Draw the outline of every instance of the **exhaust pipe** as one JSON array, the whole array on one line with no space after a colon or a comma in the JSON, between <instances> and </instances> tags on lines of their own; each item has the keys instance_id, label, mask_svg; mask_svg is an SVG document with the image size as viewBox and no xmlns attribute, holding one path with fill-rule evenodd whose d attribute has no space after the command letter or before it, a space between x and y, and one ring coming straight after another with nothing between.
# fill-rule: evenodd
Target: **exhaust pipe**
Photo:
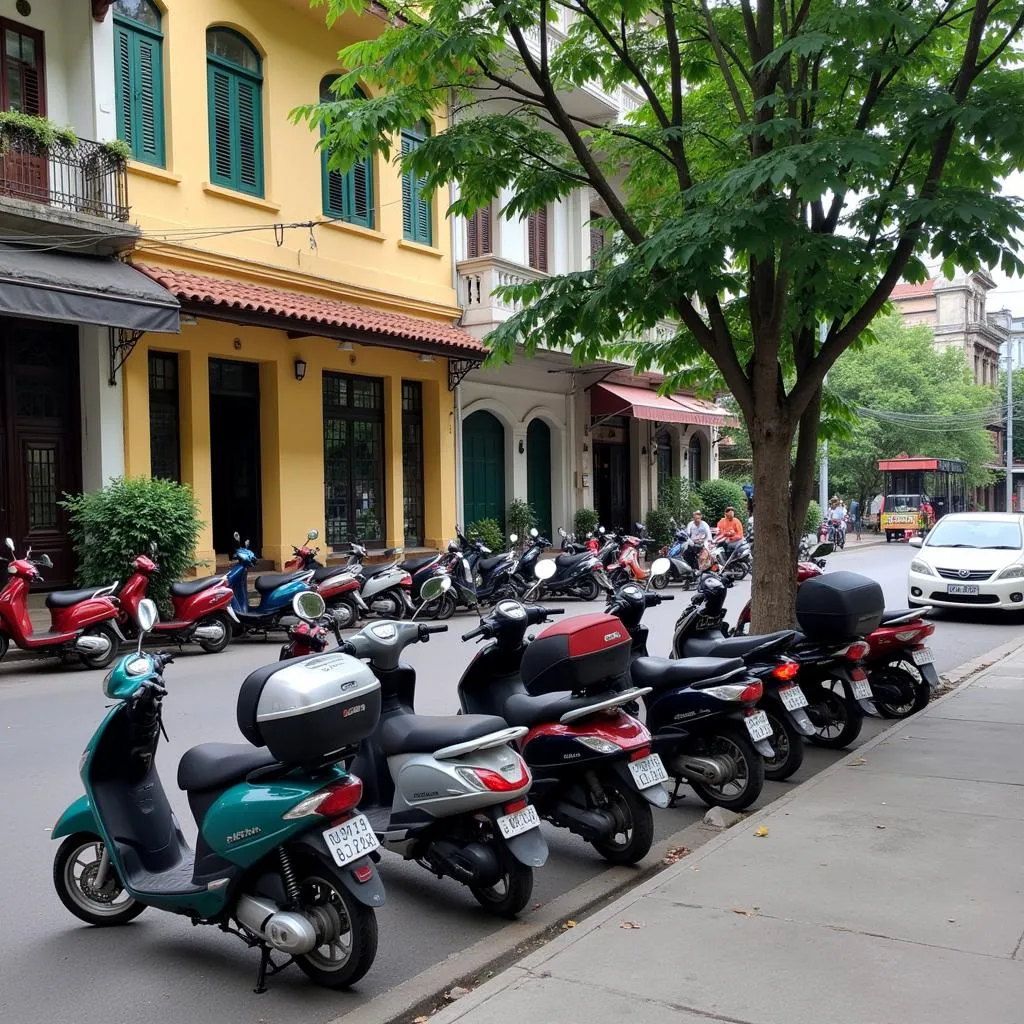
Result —
<instances>
[{"instance_id":1,"label":"exhaust pipe","mask_svg":"<svg viewBox=\"0 0 1024 1024\"><path fill-rule=\"evenodd\" d=\"M106 636L98 635L87 635L78 637L74 643L74 647L77 652L93 655L102 655L109 651L111 646L111 641Z\"/></svg>"},{"instance_id":2,"label":"exhaust pipe","mask_svg":"<svg viewBox=\"0 0 1024 1024\"><path fill-rule=\"evenodd\" d=\"M243 894L235 907L234 916L245 929L262 939L275 949L293 956L311 952L318 944L317 931L313 923L305 915L292 911L280 910L276 903L264 898Z\"/></svg>"},{"instance_id":3,"label":"exhaust pipe","mask_svg":"<svg viewBox=\"0 0 1024 1024\"><path fill-rule=\"evenodd\" d=\"M675 775L690 781L694 781L714 785L720 785L730 780L735 773L731 759L707 757L692 755L681 755L671 763L670 768Z\"/></svg>"},{"instance_id":4,"label":"exhaust pipe","mask_svg":"<svg viewBox=\"0 0 1024 1024\"><path fill-rule=\"evenodd\" d=\"M222 623L216 623L216 624L204 626L198 626L194 631L193 638L199 640L220 641L223 637L226 629Z\"/></svg>"}]
</instances>

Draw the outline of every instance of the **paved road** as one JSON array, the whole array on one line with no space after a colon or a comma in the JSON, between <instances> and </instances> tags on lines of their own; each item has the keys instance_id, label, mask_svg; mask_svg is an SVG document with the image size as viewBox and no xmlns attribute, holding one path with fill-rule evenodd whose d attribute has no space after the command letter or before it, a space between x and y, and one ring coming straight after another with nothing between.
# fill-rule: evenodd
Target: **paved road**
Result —
<instances>
[{"instance_id":1,"label":"paved road","mask_svg":"<svg viewBox=\"0 0 1024 1024\"><path fill-rule=\"evenodd\" d=\"M15 661L0 664L0 818L7 841L0 848L4 927L0 933L0 1019L27 1024L115 1024L159 1017L167 1024L208 1019L230 1024L322 1024L501 927L480 910L466 890L452 882L433 879L421 869L387 856L382 866L389 902L379 915L380 947L377 961L356 994L333 994L313 989L297 971L284 972L263 998L250 994L257 960L237 939L150 910L126 929L102 932L79 926L58 902L49 877L54 848L47 831L65 805L78 794L77 760L104 709L99 673ZM187 748L199 742L238 739L233 713L237 686L247 672L277 656L277 644L242 643L217 657L185 653L169 670L165 721L171 738L157 757L168 791L187 833L194 834L187 804L174 785L176 761ZM471 655L457 635L469 626L455 619L450 633L410 649L410 659L420 671L419 709L427 714L455 711L455 678ZM940 670L946 670L1003 643L1021 624L973 615L970 622L942 620L933 644ZM536 875L535 902L544 904L602 869L602 862L578 839L547 829L552 854L548 866ZM891 603L901 603L909 549L875 546L834 556L830 565L863 572L882 582ZM659 839L699 819L705 809L692 798L656 817ZM651 612L652 654L666 650L678 600ZM811 748L796 783L831 763L835 755ZM729 594L730 619L747 597L747 588L741 584ZM768 784L762 803L773 799L793 784ZM864 740L878 732L878 723L869 721Z\"/></svg>"}]
</instances>

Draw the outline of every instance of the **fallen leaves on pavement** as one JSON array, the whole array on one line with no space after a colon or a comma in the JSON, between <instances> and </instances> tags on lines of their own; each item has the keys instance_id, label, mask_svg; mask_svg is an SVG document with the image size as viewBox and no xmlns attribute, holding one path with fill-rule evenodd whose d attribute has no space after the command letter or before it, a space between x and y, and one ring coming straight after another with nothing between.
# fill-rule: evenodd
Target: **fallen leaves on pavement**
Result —
<instances>
[{"instance_id":1,"label":"fallen leaves on pavement","mask_svg":"<svg viewBox=\"0 0 1024 1024\"><path fill-rule=\"evenodd\" d=\"M681 859L689 855L690 851L686 846L672 847L667 851L666 855L663 859L662 863L666 865L671 865L676 863Z\"/></svg>"},{"instance_id":2,"label":"fallen leaves on pavement","mask_svg":"<svg viewBox=\"0 0 1024 1024\"><path fill-rule=\"evenodd\" d=\"M631 921L624 921L620 923L620 928L627 930L638 930L644 927L642 923Z\"/></svg>"},{"instance_id":3,"label":"fallen leaves on pavement","mask_svg":"<svg viewBox=\"0 0 1024 1024\"><path fill-rule=\"evenodd\" d=\"M770 830L765 826L760 826L754 831L753 836L759 838L768 836Z\"/></svg>"}]
</instances>

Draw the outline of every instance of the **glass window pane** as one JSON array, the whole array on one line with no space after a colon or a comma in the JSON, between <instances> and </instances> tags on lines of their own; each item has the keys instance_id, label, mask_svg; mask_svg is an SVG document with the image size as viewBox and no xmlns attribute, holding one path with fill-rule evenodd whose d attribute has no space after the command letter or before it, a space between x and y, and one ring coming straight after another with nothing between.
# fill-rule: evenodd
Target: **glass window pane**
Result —
<instances>
[{"instance_id":1,"label":"glass window pane","mask_svg":"<svg viewBox=\"0 0 1024 1024\"><path fill-rule=\"evenodd\" d=\"M160 14L154 5L148 0L117 0L115 7L116 13L153 28L159 30L161 23Z\"/></svg>"},{"instance_id":2,"label":"glass window pane","mask_svg":"<svg viewBox=\"0 0 1024 1024\"><path fill-rule=\"evenodd\" d=\"M260 70L260 59L254 48L236 33L220 29L214 29L207 32L207 45L208 53L229 61L251 72L259 74Z\"/></svg>"}]
</instances>

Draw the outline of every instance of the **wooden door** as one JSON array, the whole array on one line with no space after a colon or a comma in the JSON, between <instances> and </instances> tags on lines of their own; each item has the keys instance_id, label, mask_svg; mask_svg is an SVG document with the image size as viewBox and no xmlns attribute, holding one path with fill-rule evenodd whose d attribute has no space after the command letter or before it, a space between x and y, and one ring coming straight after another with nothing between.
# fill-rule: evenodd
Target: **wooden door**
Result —
<instances>
[{"instance_id":1,"label":"wooden door","mask_svg":"<svg viewBox=\"0 0 1024 1024\"><path fill-rule=\"evenodd\" d=\"M527 432L527 499L537 516L537 528L542 535L550 539L552 536L551 439L550 427L543 420L535 419L530 422Z\"/></svg>"},{"instance_id":2,"label":"wooden door","mask_svg":"<svg viewBox=\"0 0 1024 1024\"><path fill-rule=\"evenodd\" d=\"M504 428L501 422L489 412L479 411L467 417L463 424L463 473L465 525L487 518L496 520L503 528L505 517L505 445Z\"/></svg>"},{"instance_id":3,"label":"wooden door","mask_svg":"<svg viewBox=\"0 0 1024 1024\"><path fill-rule=\"evenodd\" d=\"M4 111L12 111L42 117L46 116L44 38L42 32L17 22L0 18L0 105ZM29 144L15 144L4 152L2 159L3 172L0 188L5 194L45 202L49 197L47 157L44 152L38 152Z\"/></svg>"}]
</instances>

